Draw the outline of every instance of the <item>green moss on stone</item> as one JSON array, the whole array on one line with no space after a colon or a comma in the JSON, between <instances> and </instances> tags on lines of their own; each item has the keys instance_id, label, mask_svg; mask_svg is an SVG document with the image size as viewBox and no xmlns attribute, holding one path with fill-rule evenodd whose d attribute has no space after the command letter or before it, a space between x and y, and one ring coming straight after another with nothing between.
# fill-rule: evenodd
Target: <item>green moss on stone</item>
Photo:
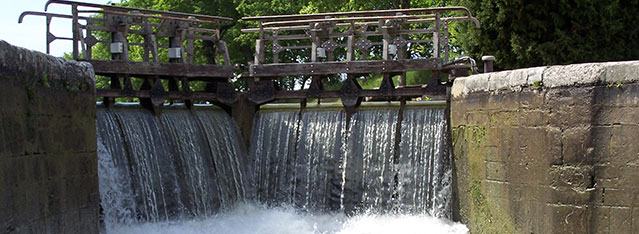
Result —
<instances>
[{"instance_id":1,"label":"green moss on stone","mask_svg":"<svg viewBox=\"0 0 639 234\"><path fill-rule=\"evenodd\" d=\"M48 88L50 88L51 87L49 83L47 74L43 74L40 79L41 84L45 87Z\"/></svg>"},{"instance_id":2,"label":"green moss on stone","mask_svg":"<svg viewBox=\"0 0 639 234\"><path fill-rule=\"evenodd\" d=\"M486 153L482 143L487 140L488 126L457 126L452 132L455 151L455 160L467 164L466 171L456 173L464 173L466 184L468 193L466 197L466 201L461 203L466 205L465 209L468 213L468 223L471 233L516 233L508 205L500 204L500 197L507 197L509 194L498 194L502 191L488 191L486 186L483 184L486 177Z\"/></svg>"},{"instance_id":3,"label":"green moss on stone","mask_svg":"<svg viewBox=\"0 0 639 234\"><path fill-rule=\"evenodd\" d=\"M28 100L30 101L34 100L35 96L35 89L33 85L28 83L25 83L25 89L27 96Z\"/></svg>"},{"instance_id":4,"label":"green moss on stone","mask_svg":"<svg viewBox=\"0 0 639 234\"><path fill-rule=\"evenodd\" d=\"M540 81L537 81L533 82L533 87L536 88L541 88L543 85L544 84Z\"/></svg>"},{"instance_id":5,"label":"green moss on stone","mask_svg":"<svg viewBox=\"0 0 639 234\"><path fill-rule=\"evenodd\" d=\"M481 144L481 143L486 135L486 129L488 129L484 126L472 126L474 127L470 127L470 131L472 131L472 142L475 146L479 147Z\"/></svg>"}]
</instances>

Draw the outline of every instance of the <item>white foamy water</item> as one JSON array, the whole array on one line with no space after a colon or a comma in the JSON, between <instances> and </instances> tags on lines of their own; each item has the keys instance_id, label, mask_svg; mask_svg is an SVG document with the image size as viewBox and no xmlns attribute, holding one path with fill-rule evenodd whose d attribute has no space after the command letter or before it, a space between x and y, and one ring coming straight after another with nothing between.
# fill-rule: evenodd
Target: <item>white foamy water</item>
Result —
<instances>
[{"instance_id":1,"label":"white foamy water","mask_svg":"<svg viewBox=\"0 0 639 234\"><path fill-rule=\"evenodd\" d=\"M175 222L148 223L132 225L124 225L110 228L109 233L164 233L168 234L177 233L246 234L385 234L396 233L407 234L430 233L440 233L463 234L469 232L465 225L452 222L446 219L435 218L427 215L380 215L366 214L349 217L341 213L325 214L313 214L305 212L299 212L292 208L267 208L263 206L244 203L229 211L205 219Z\"/></svg>"}]
</instances>

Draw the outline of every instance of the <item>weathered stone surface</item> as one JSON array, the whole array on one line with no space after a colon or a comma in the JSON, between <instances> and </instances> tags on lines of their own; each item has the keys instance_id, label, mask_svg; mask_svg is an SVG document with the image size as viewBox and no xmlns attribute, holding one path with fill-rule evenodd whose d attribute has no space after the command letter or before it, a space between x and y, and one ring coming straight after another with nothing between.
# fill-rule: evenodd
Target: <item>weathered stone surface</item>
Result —
<instances>
[{"instance_id":1,"label":"weathered stone surface","mask_svg":"<svg viewBox=\"0 0 639 234\"><path fill-rule=\"evenodd\" d=\"M595 84L604 79L606 70L604 65L600 64L591 64L577 64L569 65L549 66L544 72L542 81L544 86L550 88L587 84Z\"/></svg>"},{"instance_id":2,"label":"weathered stone surface","mask_svg":"<svg viewBox=\"0 0 639 234\"><path fill-rule=\"evenodd\" d=\"M530 68L479 76L456 79L453 90L458 90L451 103L451 121L459 213L454 216L469 226L472 233L631 233L639 227L639 159L639 82L639 61ZM488 81L488 90L480 83Z\"/></svg>"},{"instance_id":3,"label":"weathered stone surface","mask_svg":"<svg viewBox=\"0 0 639 234\"><path fill-rule=\"evenodd\" d=\"M556 66L527 68L509 71L505 71L474 75L456 79L453 85L451 94L455 98L465 97L469 94L477 92L519 92L527 88L554 88L567 86L584 85L593 85L604 84L612 86L621 86L625 83L630 83L639 81L639 77L635 76L639 71L639 61L630 61L626 62L591 63Z\"/></svg>"},{"instance_id":4,"label":"weathered stone surface","mask_svg":"<svg viewBox=\"0 0 639 234\"><path fill-rule=\"evenodd\" d=\"M0 192L0 232L21 233L98 233L99 198L98 189L95 123L95 99L94 76L92 68L89 64L70 61L12 46L0 40Z\"/></svg>"}]
</instances>

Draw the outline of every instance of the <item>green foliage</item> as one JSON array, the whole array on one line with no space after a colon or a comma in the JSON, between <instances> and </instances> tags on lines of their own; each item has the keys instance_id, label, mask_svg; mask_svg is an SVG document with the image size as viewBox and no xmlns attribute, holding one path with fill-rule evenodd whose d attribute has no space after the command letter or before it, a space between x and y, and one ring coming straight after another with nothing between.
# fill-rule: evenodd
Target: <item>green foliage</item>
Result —
<instances>
[{"instance_id":1,"label":"green foliage","mask_svg":"<svg viewBox=\"0 0 639 234\"><path fill-rule=\"evenodd\" d=\"M425 84L429 82L432 76L432 71L409 71L406 75L406 85L410 86L413 85ZM380 87L383 78L381 74L375 74L370 77L359 81L360 84L363 89L375 89ZM399 84L398 83L398 76L395 76L392 78L395 85Z\"/></svg>"},{"instance_id":2,"label":"green foliage","mask_svg":"<svg viewBox=\"0 0 639 234\"><path fill-rule=\"evenodd\" d=\"M551 0L535 1L513 0L485 0L481 1L465 0L455 0L453 4L467 6L481 22L481 29L474 28L470 25L460 25L458 39L470 56L477 58L487 54L496 55L496 69L509 69L545 65L617 60L639 59L639 27L635 27L639 19L639 0L616 0L608 1L586 0Z\"/></svg>"},{"instance_id":3,"label":"green foliage","mask_svg":"<svg viewBox=\"0 0 639 234\"><path fill-rule=\"evenodd\" d=\"M322 1L306 0L124 0L121 5L129 7L143 8L211 15L223 16L233 18L234 22L222 24L222 39L226 41L232 62L242 64L253 60L253 51L257 34L242 34L240 29L255 26L255 22L245 22L240 19L245 16L255 16L293 14L308 14L312 13L390 9L404 7L423 7L444 6L446 1L440 0L351 0L347 1L339 0L326 0ZM304 76L286 77L279 82L282 89L292 89L301 87L310 83L310 77ZM284 52L280 53L280 60L290 62L300 60L305 61L311 58L302 57L301 53ZM335 75L325 80L323 85L328 89L339 89L343 77ZM206 59L206 51L211 49L204 44L196 44L197 57L196 62L203 63ZM95 48L93 55L94 58L106 59L110 57L107 46ZM141 60L141 52L131 48L130 54L131 60ZM139 38L129 37L128 40L133 42L142 40ZM237 82L236 86L242 90L242 82ZM99 38L109 38L109 35L100 35ZM98 84L107 83L99 81L105 78L98 78ZM429 51L424 51L423 55L428 55ZM335 56L340 56L339 51Z\"/></svg>"}]
</instances>

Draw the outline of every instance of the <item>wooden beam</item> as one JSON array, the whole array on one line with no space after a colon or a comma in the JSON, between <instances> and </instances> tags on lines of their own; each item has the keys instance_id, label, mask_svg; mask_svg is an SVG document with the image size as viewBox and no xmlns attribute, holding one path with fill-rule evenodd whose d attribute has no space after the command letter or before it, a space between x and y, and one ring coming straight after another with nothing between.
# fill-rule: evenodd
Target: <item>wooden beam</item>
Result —
<instances>
[{"instance_id":1,"label":"wooden beam","mask_svg":"<svg viewBox=\"0 0 639 234\"><path fill-rule=\"evenodd\" d=\"M148 76L173 76L193 78L229 78L233 76L233 69L231 66L213 65L189 64L154 63L142 62L114 61L92 60L83 60L92 64L97 75L106 75L104 76L115 75Z\"/></svg>"},{"instance_id":2,"label":"wooden beam","mask_svg":"<svg viewBox=\"0 0 639 234\"><path fill-rule=\"evenodd\" d=\"M441 59L435 58L428 58L424 59L411 59L399 60L377 61L369 61L331 62L315 62L299 64L274 64L252 65L250 67L248 76L257 77L275 77L293 75L327 75L343 73L354 74L364 74L382 72L399 72L421 70L437 70L441 69Z\"/></svg>"},{"instance_id":3,"label":"wooden beam","mask_svg":"<svg viewBox=\"0 0 639 234\"><path fill-rule=\"evenodd\" d=\"M398 13L410 14L425 13L430 13L452 11L460 11L465 13L465 17L474 19L470 11L468 8L462 7L436 7L434 8L421 8L403 9L381 10L358 11L346 12L320 13L316 14L294 15L281 15L265 16L247 17L243 17L242 20L249 21L260 21L267 22L289 20L321 19L323 19L327 16L338 17L344 17L348 16L352 17L363 16L392 16Z\"/></svg>"},{"instance_id":4,"label":"wooden beam","mask_svg":"<svg viewBox=\"0 0 639 234\"><path fill-rule=\"evenodd\" d=\"M158 95L153 96L151 90L138 90L126 92L124 90L116 89L96 89L96 95L99 97L119 97L142 98L149 98L153 97L162 99L185 100L217 100L217 94L208 92L192 92L189 94L185 94L184 92L174 91L170 91L158 96Z\"/></svg>"}]
</instances>

